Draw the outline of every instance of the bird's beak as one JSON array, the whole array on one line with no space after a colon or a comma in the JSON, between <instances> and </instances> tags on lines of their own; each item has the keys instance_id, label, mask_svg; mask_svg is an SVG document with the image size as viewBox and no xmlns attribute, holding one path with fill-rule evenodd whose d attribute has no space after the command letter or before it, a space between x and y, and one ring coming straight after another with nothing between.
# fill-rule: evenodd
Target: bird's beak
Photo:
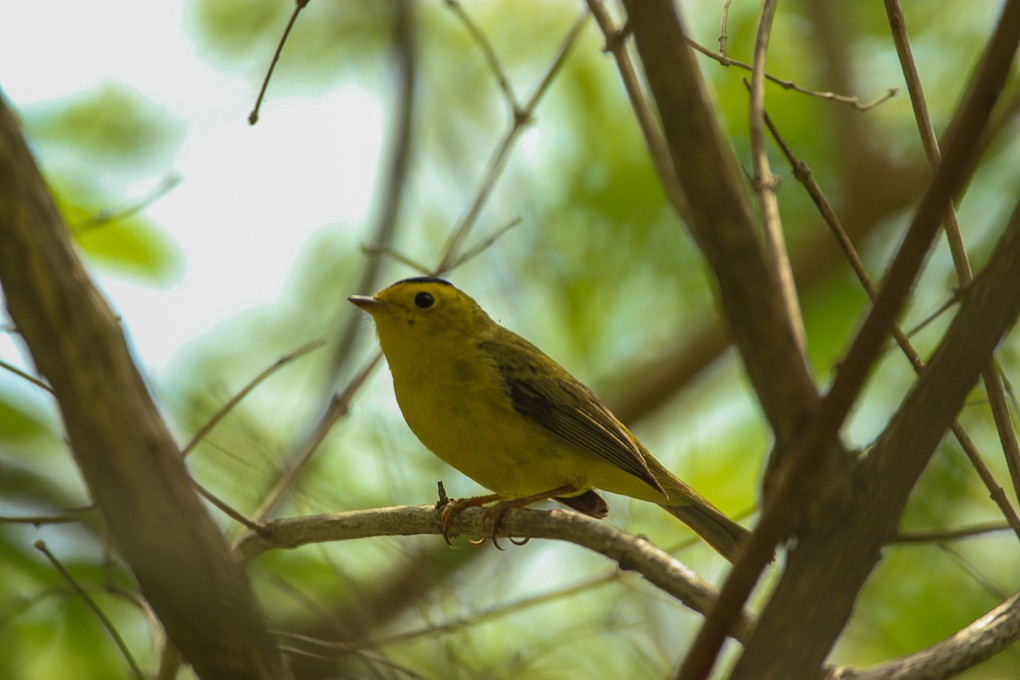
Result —
<instances>
[{"instance_id":1,"label":"bird's beak","mask_svg":"<svg viewBox=\"0 0 1020 680\"><path fill-rule=\"evenodd\" d=\"M370 313L385 308L388 304L388 303L375 297L356 295L350 295L347 299L352 303L360 307Z\"/></svg>"}]
</instances>

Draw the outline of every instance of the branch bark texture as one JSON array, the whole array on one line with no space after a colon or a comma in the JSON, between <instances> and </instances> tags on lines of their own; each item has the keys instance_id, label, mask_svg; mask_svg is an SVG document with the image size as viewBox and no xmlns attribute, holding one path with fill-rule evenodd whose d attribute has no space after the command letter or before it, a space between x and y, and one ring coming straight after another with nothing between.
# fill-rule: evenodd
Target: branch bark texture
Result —
<instances>
[{"instance_id":1,"label":"branch bark texture","mask_svg":"<svg viewBox=\"0 0 1020 680\"><path fill-rule=\"evenodd\" d=\"M954 677L1006 649L1020 637L1020 593L1014 595L988 613L948 638L915 653L865 670L855 670L847 668L835 669L826 676L826 680L947 680Z\"/></svg>"},{"instance_id":2,"label":"branch bark texture","mask_svg":"<svg viewBox=\"0 0 1020 680\"><path fill-rule=\"evenodd\" d=\"M857 595L878 560L884 543L892 536L914 485L941 441L998 342L1020 314L1020 218L1019 204L986 269L975 280L942 343L862 468L862 489L852 511L814 532L791 553L788 567L764 612L758 630L735 669L733 678L788 677L815 677L850 614Z\"/></svg>"},{"instance_id":3,"label":"branch bark texture","mask_svg":"<svg viewBox=\"0 0 1020 680\"><path fill-rule=\"evenodd\" d=\"M790 442L819 401L819 395L809 373L789 319L776 274L766 262L733 154L720 128L685 33L671 0L625 0L630 28L659 114L676 174L687 199L691 220L688 226L708 262L717 281L719 299L734 340L765 413L780 445Z\"/></svg>"},{"instance_id":4,"label":"branch bark texture","mask_svg":"<svg viewBox=\"0 0 1020 680\"><path fill-rule=\"evenodd\" d=\"M706 613L714 605L716 590L675 558L646 540L631 535L609 524L566 510L544 511L524 508L508 510L500 520L498 536L553 539L567 541L599 553L617 562L622 569L637 572L654 585L695 611ZM248 534L239 544L239 552L251 561L270 549L292 548L315 543L381 536L442 535L439 513L434 505L394 507L283 519L268 522L258 534ZM482 508L468 508L454 515L451 521L451 535L463 534L486 537L492 536L492 523ZM743 642L754 628L754 615L743 611L732 635Z\"/></svg>"},{"instance_id":5,"label":"branch bark texture","mask_svg":"<svg viewBox=\"0 0 1020 680\"><path fill-rule=\"evenodd\" d=\"M927 411L908 400L880 447L886 465L901 455L886 442L904 422L930 436L908 438L900 431L897 443L913 452L897 468L899 480L891 484L874 462L859 467L840 454L838 436L844 418L857 399L895 319L909 295L952 196L967 179L980 136L1008 74L1020 26L1018 2L1008 3L947 138L945 160L931 183L872 308L841 367L832 389L822 402L799 358L779 306L778 286L764 263L731 156L716 124L672 2L627 0L628 20L694 220L690 227L718 281L722 306L756 392L776 436L778 454L788 449L775 480L775 492L745 553L734 568L679 677L701 678L709 672L728 625L726 617L737 612L757 580L760 558L800 523L808 507L815 523L809 536L804 536L766 612L774 615L766 635L764 619L734 671L734 677L814 677L846 621L858 592L880 555L881 546L894 530L908 494L976 378L969 363L977 352L986 362L1017 311L999 300L992 328L961 310L957 326L968 342L964 344L951 333L915 391ZM980 289L975 285L965 306L982 309L985 292L1007 285L1017 294L1015 264L997 253ZM815 505L825 494L835 491L840 502L824 506ZM1010 254L1012 224L998 249ZM850 468L835 479L830 468L841 463ZM945 407L932 419L933 399ZM943 370L948 379L930 377ZM806 581L800 569L815 576Z\"/></svg>"},{"instance_id":6,"label":"branch bark texture","mask_svg":"<svg viewBox=\"0 0 1020 680\"><path fill-rule=\"evenodd\" d=\"M0 276L7 307L39 370L52 386L75 459L119 549L170 636L203 680L247 678L266 680L290 677L269 635L243 569L195 493L177 447L134 364L115 315L92 282L76 254L67 229L25 143L13 113L0 96Z\"/></svg>"}]
</instances>

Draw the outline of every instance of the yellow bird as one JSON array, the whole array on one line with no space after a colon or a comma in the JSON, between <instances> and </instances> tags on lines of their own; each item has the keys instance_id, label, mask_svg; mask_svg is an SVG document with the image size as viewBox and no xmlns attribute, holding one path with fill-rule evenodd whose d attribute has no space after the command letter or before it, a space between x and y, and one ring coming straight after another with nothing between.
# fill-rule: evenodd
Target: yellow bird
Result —
<instances>
[{"instance_id":1,"label":"yellow bird","mask_svg":"<svg viewBox=\"0 0 1020 680\"><path fill-rule=\"evenodd\" d=\"M502 500L495 522L505 508L550 498L597 519L608 515L608 505L595 488L654 503L684 522L731 562L748 533L659 463L592 391L534 345L493 321L473 299L442 278L418 277L400 281L371 296L349 296L349 300L371 314L391 372L396 397L407 424L424 445L444 461L496 494L456 502L454 509Z\"/></svg>"}]
</instances>

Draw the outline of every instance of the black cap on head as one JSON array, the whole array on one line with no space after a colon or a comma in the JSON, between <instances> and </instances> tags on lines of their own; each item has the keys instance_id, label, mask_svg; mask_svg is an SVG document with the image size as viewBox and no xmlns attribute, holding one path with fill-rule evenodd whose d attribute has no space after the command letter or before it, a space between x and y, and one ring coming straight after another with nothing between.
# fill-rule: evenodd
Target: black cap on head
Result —
<instances>
[{"instance_id":1,"label":"black cap on head","mask_svg":"<svg viewBox=\"0 0 1020 680\"><path fill-rule=\"evenodd\" d=\"M414 277L401 280L392 285L398 285L414 283L433 283L450 286L454 285L441 278L430 276L421 276L419 277Z\"/></svg>"}]
</instances>

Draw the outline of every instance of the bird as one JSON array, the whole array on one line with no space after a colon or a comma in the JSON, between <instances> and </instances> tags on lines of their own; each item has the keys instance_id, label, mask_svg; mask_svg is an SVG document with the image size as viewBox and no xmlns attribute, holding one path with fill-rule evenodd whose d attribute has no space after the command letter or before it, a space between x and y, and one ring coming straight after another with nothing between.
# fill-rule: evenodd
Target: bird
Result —
<instances>
[{"instance_id":1,"label":"bird","mask_svg":"<svg viewBox=\"0 0 1020 680\"><path fill-rule=\"evenodd\" d=\"M399 281L372 295L350 295L347 300L369 313L388 364L398 405L409 428L430 452L493 493L452 502L443 512L443 534L449 543L449 518L465 507L496 503L493 536L504 509L550 499L599 520L609 515L609 507L599 489L659 505L688 526L731 563L750 534L662 465L588 387L529 341L497 323L471 297L440 277L420 276Z\"/></svg>"}]
</instances>

